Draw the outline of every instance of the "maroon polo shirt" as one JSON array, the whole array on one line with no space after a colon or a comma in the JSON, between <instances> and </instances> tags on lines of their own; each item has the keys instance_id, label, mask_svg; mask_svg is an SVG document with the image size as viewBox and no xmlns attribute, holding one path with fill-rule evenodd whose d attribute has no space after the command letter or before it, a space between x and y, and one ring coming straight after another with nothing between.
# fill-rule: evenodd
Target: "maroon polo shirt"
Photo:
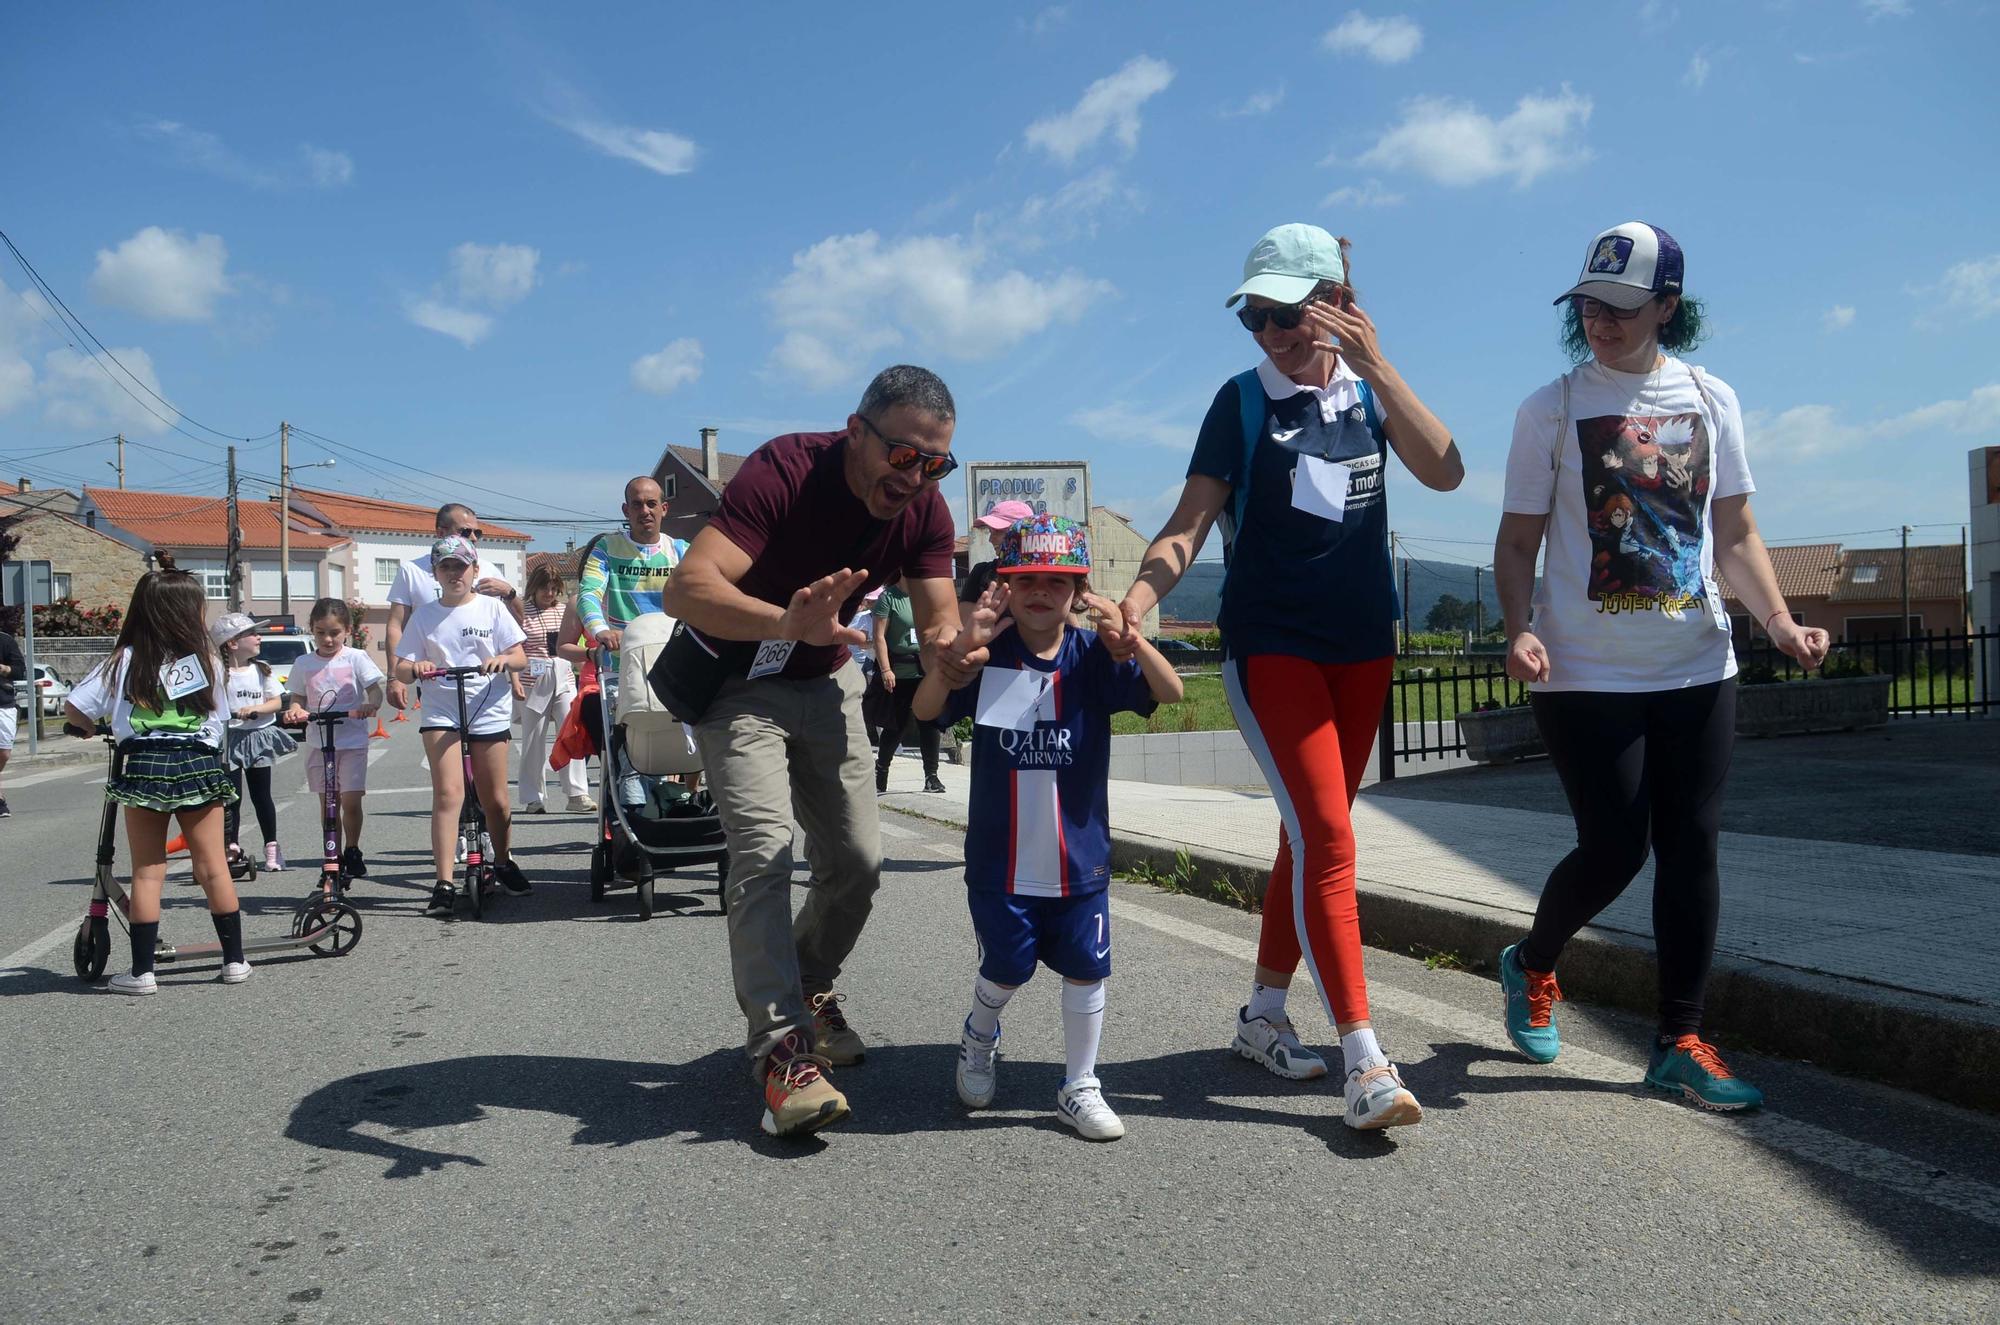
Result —
<instances>
[{"instance_id":1,"label":"maroon polo shirt","mask_svg":"<svg viewBox=\"0 0 2000 1325\"><path fill-rule=\"evenodd\" d=\"M843 471L848 442L846 433L796 433L772 439L752 453L730 481L710 525L750 557L752 565L736 586L747 595L783 608L800 588L844 568L868 571L868 581L840 608L839 621L849 623L864 595L897 575L913 579L952 578L954 529L946 503L935 485L929 485L893 519L875 519L849 488ZM795 680L827 675L851 657L845 645L815 646L800 642L782 674Z\"/></svg>"}]
</instances>

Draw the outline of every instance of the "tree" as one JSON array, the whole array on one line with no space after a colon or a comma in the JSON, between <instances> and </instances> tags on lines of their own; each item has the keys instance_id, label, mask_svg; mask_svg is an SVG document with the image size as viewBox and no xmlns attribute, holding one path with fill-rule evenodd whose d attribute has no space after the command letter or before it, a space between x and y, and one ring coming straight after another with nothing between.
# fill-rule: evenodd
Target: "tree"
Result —
<instances>
[{"instance_id":1,"label":"tree","mask_svg":"<svg viewBox=\"0 0 2000 1325\"><path fill-rule=\"evenodd\" d=\"M1426 629L1434 631L1454 631L1470 629L1474 620L1474 606L1448 593L1439 596L1426 617Z\"/></svg>"}]
</instances>

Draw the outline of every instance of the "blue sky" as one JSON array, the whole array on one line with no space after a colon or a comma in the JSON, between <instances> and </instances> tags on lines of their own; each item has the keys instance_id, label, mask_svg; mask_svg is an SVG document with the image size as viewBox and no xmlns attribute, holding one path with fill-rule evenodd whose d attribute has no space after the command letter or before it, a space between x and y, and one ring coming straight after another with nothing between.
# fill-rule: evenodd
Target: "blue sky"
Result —
<instances>
[{"instance_id":1,"label":"blue sky","mask_svg":"<svg viewBox=\"0 0 2000 1325\"><path fill-rule=\"evenodd\" d=\"M1214 389L1256 356L1223 304L1258 233L1304 219L1353 238L1355 280L1393 362L1458 436L1471 476L1449 496L1391 479L1391 523L1425 556L1486 561L1515 406L1562 369L1552 308L1598 228L1641 217L1676 234L1716 333L1692 358L1735 385L1747 411L1757 510L1770 538L1885 543L1907 522L1923 541L1955 541L1966 514L1965 451L2000 438L2000 166L1990 65L2000 22L1988 3L1900 0L1679 5L1637 4L867 6L865 21L816 6L290 6L41 6L15 10L0 55L0 225L78 317L145 383L209 429L260 438L285 418L341 445L298 439L293 462L340 459L301 480L420 501L466 492L485 516L577 521L612 515L619 482L709 423L739 452L782 430L838 426L876 368L903 359L937 368L957 394L962 457L1091 460L1095 495L1151 531L1169 507ZM60 339L12 255L0 258L0 473L109 482L110 432L127 432L130 485L220 492L220 452L165 428ZM246 475L276 478L274 441L243 446Z\"/></svg>"}]
</instances>

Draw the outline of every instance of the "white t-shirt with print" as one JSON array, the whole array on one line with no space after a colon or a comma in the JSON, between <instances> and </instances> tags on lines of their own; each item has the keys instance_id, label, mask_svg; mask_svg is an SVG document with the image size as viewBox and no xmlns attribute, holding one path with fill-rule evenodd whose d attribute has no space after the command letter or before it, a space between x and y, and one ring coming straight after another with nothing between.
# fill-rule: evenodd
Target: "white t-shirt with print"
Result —
<instances>
[{"instance_id":1,"label":"white t-shirt with print","mask_svg":"<svg viewBox=\"0 0 2000 1325\"><path fill-rule=\"evenodd\" d=\"M390 604L401 604L414 610L416 606L437 600L441 592L432 567L432 556L428 553L420 557L405 560L400 563L388 595Z\"/></svg>"},{"instance_id":2,"label":"white t-shirt with print","mask_svg":"<svg viewBox=\"0 0 2000 1325\"><path fill-rule=\"evenodd\" d=\"M1653 691L1708 684L1736 675L1730 625L1714 576L1713 501L1755 491L1744 453L1743 425L1737 397L1726 383L1669 356L1655 373L1628 374L1588 361L1528 397L1517 413L1507 469L1503 509L1508 513L1549 516L1543 576L1534 596L1531 628L1548 650L1551 679L1532 688L1545 691ZM1566 424L1563 386L1569 384Z\"/></svg>"},{"instance_id":3,"label":"white t-shirt with print","mask_svg":"<svg viewBox=\"0 0 2000 1325\"><path fill-rule=\"evenodd\" d=\"M525 640L525 633L501 601L475 593L454 608L438 600L415 606L398 644L397 657L429 661L441 667L475 666L499 655ZM512 722L513 700L509 677L503 673L490 676L462 678L469 731L476 736L508 732ZM456 728L459 724L455 681L434 677L424 681L423 729Z\"/></svg>"},{"instance_id":4,"label":"white t-shirt with print","mask_svg":"<svg viewBox=\"0 0 2000 1325\"><path fill-rule=\"evenodd\" d=\"M345 645L330 658L321 655L315 650L302 655L293 663L285 689L299 698L308 713L335 712L347 713L365 704L368 690L386 680L384 672L366 653ZM335 748L341 750L368 749L371 730L367 720L346 718L335 727ZM320 739L318 729L310 729L308 743L318 749Z\"/></svg>"},{"instance_id":5,"label":"white t-shirt with print","mask_svg":"<svg viewBox=\"0 0 2000 1325\"><path fill-rule=\"evenodd\" d=\"M275 675L266 673L254 663L230 669L228 675L229 710L232 715L237 709L256 706L281 697L283 689ZM275 725L277 714L273 710L249 719L229 718L229 729L236 732L256 730Z\"/></svg>"},{"instance_id":6,"label":"white t-shirt with print","mask_svg":"<svg viewBox=\"0 0 2000 1325\"><path fill-rule=\"evenodd\" d=\"M161 714L135 708L125 694L125 683L130 663L130 649L120 650L108 665L97 667L67 695L67 703L97 722L109 716L113 738L120 743L135 738L197 741L220 751L229 714L228 679L218 657L208 656L201 660L212 679L210 710L206 713L184 711L170 701Z\"/></svg>"}]
</instances>

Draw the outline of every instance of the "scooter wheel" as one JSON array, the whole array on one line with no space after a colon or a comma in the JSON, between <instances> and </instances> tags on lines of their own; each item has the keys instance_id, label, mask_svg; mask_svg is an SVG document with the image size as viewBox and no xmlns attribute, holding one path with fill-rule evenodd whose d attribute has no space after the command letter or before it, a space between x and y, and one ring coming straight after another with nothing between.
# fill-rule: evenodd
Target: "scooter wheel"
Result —
<instances>
[{"instance_id":1,"label":"scooter wheel","mask_svg":"<svg viewBox=\"0 0 2000 1325\"><path fill-rule=\"evenodd\" d=\"M472 918L476 920L483 919L485 872L483 865L480 870L468 872L465 889Z\"/></svg>"},{"instance_id":2,"label":"scooter wheel","mask_svg":"<svg viewBox=\"0 0 2000 1325\"><path fill-rule=\"evenodd\" d=\"M589 871L590 895L592 903L603 903L608 885L612 877L610 850L607 844L601 842L592 847Z\"/></svg>"},{"instance_id":3,"label":"scooter wheel","mask_svg":"<svg viewBox=\"0 0 2000 1325\"><path fill-rule=\"evenodd\" d=\"M323 899L316 902L303 913L303 932L324 927L326 932L321 939L308 946L316 956L335 957L344 956L358 944L362 929L362 918L355 909L342 902L331 902Z\"/></svg>"},{"instance_id":4,"label":"scooter wheel","mask_svg":"<svg viewBox=\"0 0 2000 1325\"><path fill-rule=\"evenodd\" d=\"M108 920L85 917L80 923L73 945L73 962L75 971L79 978L87 982L94 982L101 978L109 960L110 944Z\"/></svg>"},{"instance_id":5,"label":"scooter wheel","mask_svg":"<svg viewBox=\"0 0 2000 1325\"><path fill-rule=\"evenodd\" d=\"M649 877L636 885L640 920L645 921L652 917L655 907L655 880Z\"/></svg>"}]
</instances>

